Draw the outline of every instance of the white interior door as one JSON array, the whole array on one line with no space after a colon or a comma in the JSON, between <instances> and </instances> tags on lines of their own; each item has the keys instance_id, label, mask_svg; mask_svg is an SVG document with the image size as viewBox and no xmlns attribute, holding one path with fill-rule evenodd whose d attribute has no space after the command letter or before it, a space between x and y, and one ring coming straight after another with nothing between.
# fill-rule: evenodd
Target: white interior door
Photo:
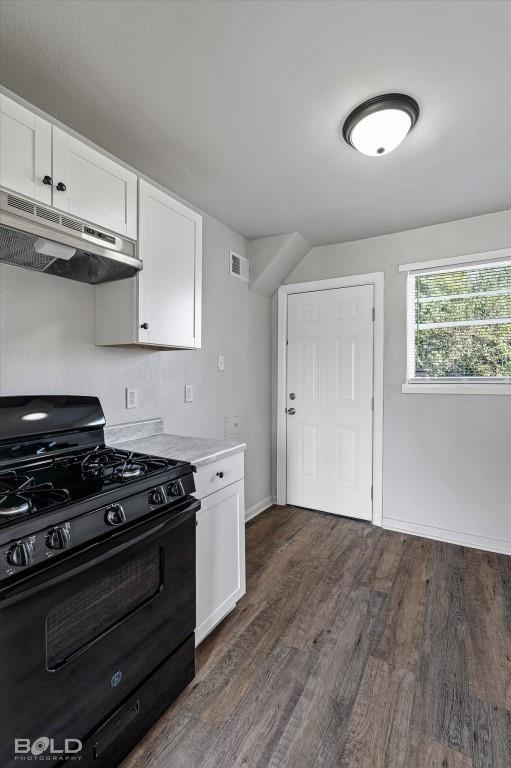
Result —
<instances>
[{"instance_id":1,"label":"white interior door","mask_svg":"<svg viewBox=\"0 0 511 768\"><path fill-rule=\"evenodd\" d=\"M137 178L135 174L91 147L54 125L53 130L53 177L54 182L53 203L56 207L87 220L92 223L133 238L137 237Z\"/></svg>"},{"instance_id":2,"label":"white interior door","mask_svg":"<svg viewBox=\"0 0 511 768\"><path fill-rule=\"evenodd\" d=\"M42 183L45 176L51 181L52 169L51 124L4 95L0 93L0 185L45 204L52 205L52 188L50 183Z\"/></svg>"},{"instance_id":3,"label":"white interior door","mask_svg":"<svg viewBox=\"0 0 511 768\"><path fill-rule=\"evenodd\" d=\"M287 503L294 505L367 520L372 518L373 359L373 285L358 286L288 295L287 399Z\"/></svg>"}]
</instances>

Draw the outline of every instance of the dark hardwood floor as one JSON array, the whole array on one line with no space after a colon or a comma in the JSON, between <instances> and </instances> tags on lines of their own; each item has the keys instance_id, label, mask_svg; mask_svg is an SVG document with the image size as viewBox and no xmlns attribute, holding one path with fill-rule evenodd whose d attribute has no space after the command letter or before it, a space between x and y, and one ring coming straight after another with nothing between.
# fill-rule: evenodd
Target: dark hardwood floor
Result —
<instances>
[{"instance_id":1,"label":"dark hardwood floor","mask_svg":"<svg viewBox=\"0 0 511 768\"><path fill-rule=\"evenodd\" d=\"M194 681L123 764L123 768L441 768L511 768L511 558L386 531L364 523L289 507L275 507L256 518L247 528L247 593L235 610L198 649L198 672Z\"/></svg>"}]
</instances>

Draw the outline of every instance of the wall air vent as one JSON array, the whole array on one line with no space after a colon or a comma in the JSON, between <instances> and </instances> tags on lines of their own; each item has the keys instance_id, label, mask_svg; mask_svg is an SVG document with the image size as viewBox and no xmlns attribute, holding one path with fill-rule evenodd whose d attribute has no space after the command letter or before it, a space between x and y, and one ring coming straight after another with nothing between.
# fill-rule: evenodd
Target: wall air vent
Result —
<instances>
[{"instance_id":1,"label":"wall air vent","mask_svg":"<svg viewBox=\"0 0 511 768\"><path fill-rule=\"evenodd\" d=\"M14 208L33 214L34 212L34 205L28 201L18 197L11 195L7 195L7 205Z\"/></svg>"},{"instance_id":2,"label":"wall air vent","mask_svg":"<svg viewBox=\"0 0 511 768\"><path fill-rule=\"evenodd\" d=\"M231 250L230 253L230 268L229 272L231 276L247 282L249 281L249 261L247 258L240 255Z\"/></svg>"}]
</instances>

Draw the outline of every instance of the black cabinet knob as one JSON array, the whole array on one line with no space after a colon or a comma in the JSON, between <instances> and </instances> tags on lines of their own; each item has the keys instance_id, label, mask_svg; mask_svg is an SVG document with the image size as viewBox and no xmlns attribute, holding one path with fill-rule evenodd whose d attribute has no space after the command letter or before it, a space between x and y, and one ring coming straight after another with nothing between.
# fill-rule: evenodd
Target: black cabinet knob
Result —
<instances>
[{"instance_id":1,"label":"black cabinet knob","mask_svg":"<svg viewBox=\"0 0 511 768\"><path fill-rule=\"evenodd\" d=\"M220 471L216 473L217 477L219 477L221 480L224 476L224 472L222 471Z\"/></svg>"},{"instance_id":2,"label":"black cabinet knob","mask_svg":"<svg viewBox=\"0 0 511 768\"><path fill-rule=\"evenodd\" d=\"M59 525L49 531L46 538L46 544L50 549L57 550L65 549L69 543L70 539L70 533L68 529Z\"/></svg>"},{"instance_id":3,"label":"black cabinet knob","mask_svg":"<svg viewBox=\"0 0 511 768\"><path fill-rule=\"evenodd\" d=\"M16 566L22 566L31 565L34 560L34 548L32 543L28 541L18 541L10 549L7 556L8 564Z\"/></svg>"},{"instance_id":4,"label":"black cabinet knob","mask_svg":"<svg viewBox=\"0 0 511 768\"><path fill-rule=\"evenodd\" d=\"M43 184L50 186L54 185L53 184L53 180L51 176L47 175L45 175L42 181L43 181Z\"/></svg>"},{"instance_id":5,"label":"black cabinet knob","mask_svg":"<svg viewBox=\"0 0 511 768\"><path fill-rule=\"evenodd\" d=\"M67 190L66 185L62 182L58 182L57 186L56 184L56 189L62 192Z\"/></svg>"},{"instance_id":6,"label":"black cabinet knob","mask_svg":"<svg viewBox=\"0 0 511 768\"><path fill-rule=\"evenodd\" d=\"M141 329L148 330L149 326L147 322L145 322L140 325L140 327Z\"/></svg>"}]
</instances>

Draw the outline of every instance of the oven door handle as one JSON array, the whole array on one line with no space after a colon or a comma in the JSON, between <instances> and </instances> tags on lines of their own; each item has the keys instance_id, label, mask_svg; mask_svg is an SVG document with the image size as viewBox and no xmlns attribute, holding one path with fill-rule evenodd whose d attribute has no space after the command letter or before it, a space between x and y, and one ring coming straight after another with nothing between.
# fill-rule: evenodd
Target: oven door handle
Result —
<instances>
[{"instance_id":1,"label":"oven door handle","mask_svg":"<svg viewBox=\"0 0 511 768\"><path fill-rule=\"evenodd\" d=\"M118 534L107 541L98 542L67 557L54 562L51 567L27 577L26 581L20 582L0 588L0 604L3 608L10 603L25 599L44 589L53 586L74 575L103 562L107 559L141 543L168 528L178 525L200 509L200 501L188 496L185 508L171 517L162 520L161 516L165 514L165 509L155 518L151 518L151 525L141 523L138 527L144 527L144 531L135 537L128 535L134 532L133 528L120 530ZM74 560L79 561L76 566L71 565ZM50 578L40 578L48 574ZM118 542L121 537L125 541Z\"/></svg>"}]
</instances>

